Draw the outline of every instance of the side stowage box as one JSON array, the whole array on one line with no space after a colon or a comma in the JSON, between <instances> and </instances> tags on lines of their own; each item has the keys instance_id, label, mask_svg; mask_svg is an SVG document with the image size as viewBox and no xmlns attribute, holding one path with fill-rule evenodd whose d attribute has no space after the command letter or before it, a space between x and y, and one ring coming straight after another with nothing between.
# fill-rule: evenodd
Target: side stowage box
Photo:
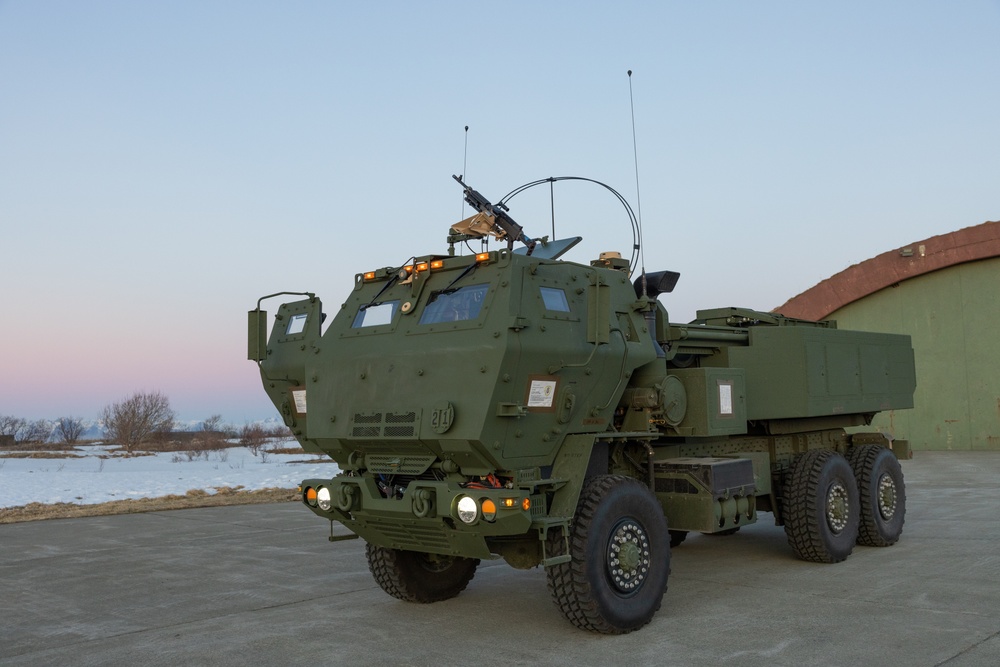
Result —
<instances>
[{"instance_id":1,"label":"side stowage box","mask_svg":"<svg viewBox=\"0 0 1000 667\"><path fill-rule=\"evenodd\" d=\"M683 418L676 428L679 433L686 436L714 436L742 434L746 432L747 424L746 380L744 370L740 368L720 368L704 367L671 370L671 374L679 378L685 389L687 407Z\"/></svg>"}]
</instances>

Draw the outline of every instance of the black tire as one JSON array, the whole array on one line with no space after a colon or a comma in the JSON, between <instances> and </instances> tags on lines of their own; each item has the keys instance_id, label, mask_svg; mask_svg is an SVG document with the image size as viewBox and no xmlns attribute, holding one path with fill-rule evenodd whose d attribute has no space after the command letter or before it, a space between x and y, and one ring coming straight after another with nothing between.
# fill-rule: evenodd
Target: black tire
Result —
<instances>
[{"instance_id":1,"label":"black tire","mask_svg":"<svg viewBox=\"0 0 1000 667\"><path fill-rule=\"evenodd\" d=\"M555 603L570 622L582 629L608 634L625 634L648 624L661 605L669 574L670 542L666 520L660 503L648 488L636 480L623 476L603 475L591 479L582 491L569 537L571 562L547 567L548 587ZM551 553L565 554L564 541L560 531L550 531Z\"/></svg>"},{"instance_id":2,"label":"black tire","mask_svg":"<svg viewBox=\"0 0 1000 667\"><path fill-rule=\"evenodd\" d=\"M895 455L887 447L870 444L857 446L851 451L848 459L854 472L859 491L861 515L857 543L866 546L885 547L894 544L900 537L905 519L906 503L905 486L901 467Z\"/></svg>"},{"instance_id":3,"label":"black tire","mask_svg":"<svg viewBox=\"0 0 1000 667\"><path fill-rule=\"evenodd\" d=\"M843 561L850 555L858 537L860 507L858 490L853 470L845 458L833 450L811 450L802 455L793 463L785 485L785 498L784 527L789 544L800 559L813 562L832 563Z\"/></svg>"},{"instance_id":4,"label":"black tire","mask_svg":"<svg viewBox=\"0 0 1000 667\"><path fill-rule=\"evenodd\" d=\"M475 559L445 556L375 546L366 544L366 554L370 570L375 580L386 593L401 600L420 603L429 603L453 598L463 591L474 576L479 560Z\"/></svg>"}]
</instances>

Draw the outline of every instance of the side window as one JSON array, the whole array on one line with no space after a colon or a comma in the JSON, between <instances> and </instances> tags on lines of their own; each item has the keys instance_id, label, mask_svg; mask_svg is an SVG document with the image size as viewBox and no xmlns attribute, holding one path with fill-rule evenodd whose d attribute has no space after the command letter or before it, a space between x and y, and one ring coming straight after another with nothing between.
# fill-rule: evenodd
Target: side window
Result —
<instances>
[{"instance_id":1,"label":"side window","mask_svg":"<svg viewBox=\"0 0 1000 667\"><path fill-rule=\"evenodd\" d=\"M566 295L563 289L552 288L548 287L540 287L541 296L546 310L565 312L571 312Z\"/></svg>"},{"instance_id":2,"label":"side window","mask_svg":"<svg viewBox=\"0 0 1000 667\"><path fill-rule=\"evenodd\" d=\"M446 290L432 293L419 320L419 324L432 324L472 320L479 316L489 285L485 284L466 286L456 289Z\"/></svg>"},{"instance_id":3,"label":"side window","mask_svg":"<svg viewBox=\"0 0 1000 667\"><path fill-rule=\"evenodd\" d=\"M290 336L300 334L304 331L308 318L308 313L299 313L292 316L289 321L286 331L286 335Z\"/></svg>"},{"instance_id":4,"label":"side window","mask_svg":"<svg viewBox=\"0 0 1000 667\"><path fill-rule=\"evenodd\" d=\"M351 328L357 328L390 324L399 306L399 300L392 300L368 305L363 305L357 313Z\"/></svg>"}]
</instances>

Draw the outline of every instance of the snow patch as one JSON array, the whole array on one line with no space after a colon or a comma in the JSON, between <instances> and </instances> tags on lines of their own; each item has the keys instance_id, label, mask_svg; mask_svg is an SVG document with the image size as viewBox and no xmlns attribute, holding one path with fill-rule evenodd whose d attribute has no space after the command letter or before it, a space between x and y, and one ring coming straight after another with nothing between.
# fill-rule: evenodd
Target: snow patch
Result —
<instances>
[{"instance_id":1,"label":"snow patch","mask_svg":"<svg viewBox=\"0 0 1000 667\"><path fill-rule=\"evenodd\" d=\"M120 455L111 456L104 445L78 446L74 451L80 458L31 459L27 458L0 458L0 507L14 507L34 502L92 504L124 499L161 497L172 494L181 495L195 488L214 494L216 488L241 486L248 491L272 487L293 488L305 478L329 478L337 474L339 468L327 458L304 454L266 454L266 460L252 455L246 448L236 447L208 452L207 456L189 460L184 452L167 452L146 456L125 457Z\"/></svg>"}]
</instances>

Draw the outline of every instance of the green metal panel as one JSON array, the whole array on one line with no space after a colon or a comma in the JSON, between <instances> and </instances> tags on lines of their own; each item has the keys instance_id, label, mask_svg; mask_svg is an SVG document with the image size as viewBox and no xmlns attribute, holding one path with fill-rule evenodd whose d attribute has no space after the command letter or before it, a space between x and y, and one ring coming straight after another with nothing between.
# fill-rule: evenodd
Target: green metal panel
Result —
<instances>
[{"instance_id":1,"label":"green metal panel","mask_svg":"<svg viewBox=\"0 0 1000 667\"><path fill-rule=\"evenodd\" d=\"M850 304L831 314L841 328L906 333L912 336L918 382L912 410L891 410L877 416L874 424L881 430L901 439L908 439L914 450L976 449L1000 450L1000 350L994 332L997 327L997 296L1000 292L1000 257L954 266L911 279Z\"/></svg>"},{"instance_id":2,"label":"green metal panel","mask_svg":"<svg viewBox=\"0 0 1000 667\"><path fill-rule=\"evenodd\" d=\"M744 370L739 368L695 368L691 369L672 369L670 374L681 379L687 398L687 412L678 427L686 434L697 437L741 434L746 432L746 395Z\"/></svg>"},{"instance_id":3,"label":"green metal panel","mask_svg":"<svg viewBox=\"0 0 1000 667\"><path fill-rule=\"evenodd\" d=\"M877 412L889 406L904 408L912 405L913 376L910 342L906 336L891 335L814 327L781 327L759 326L750 328L750 345L745 347L733 347L728 350L730 365L746 370L747 418L751 420L766 419L801 418L830 415Z\"/></svg>"}]
</instances>

